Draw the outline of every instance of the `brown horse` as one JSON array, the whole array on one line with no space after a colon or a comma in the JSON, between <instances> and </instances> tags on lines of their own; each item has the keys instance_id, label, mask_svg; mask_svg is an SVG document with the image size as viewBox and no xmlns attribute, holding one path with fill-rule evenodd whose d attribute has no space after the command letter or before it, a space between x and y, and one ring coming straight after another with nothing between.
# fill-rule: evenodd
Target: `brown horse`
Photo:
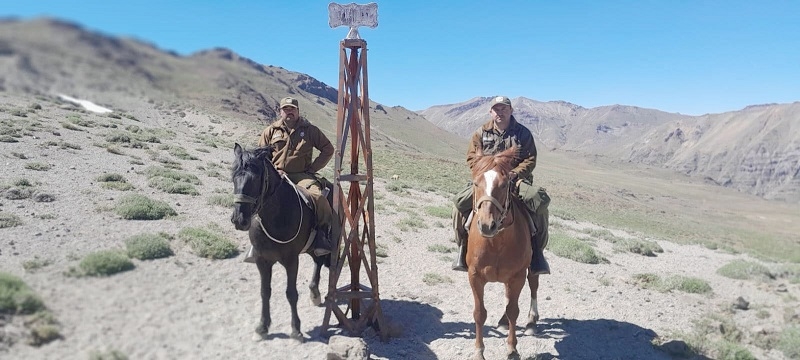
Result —
<instances>
[{"instance_id":1,"label":"brown horse","mask_svg":"<svg viewBox=\"0 0 800 360\"><path fill-rule=\"evenodd\" d=\"M526 278L532 255L531 242L531 232L528 224L525 206L512 192L512 186L508 176L517 152L514 147L492 156L480 154L476 159L472 169L472 178L474 186L473 201L473 213L468 235L468 247L466 260L469 280L472 290L475 304L473 314L476 325L476 346L475 359L484 359L483 327L487 317L487 313L484 303L484 289L487 282L502 282L505 286L507 303L504 316L508 323L508 331L507 342L509 359L519 359L519 354L516 349L517 341L515 330L519 309L518 300Z\"/></svg>"}]
</instances>

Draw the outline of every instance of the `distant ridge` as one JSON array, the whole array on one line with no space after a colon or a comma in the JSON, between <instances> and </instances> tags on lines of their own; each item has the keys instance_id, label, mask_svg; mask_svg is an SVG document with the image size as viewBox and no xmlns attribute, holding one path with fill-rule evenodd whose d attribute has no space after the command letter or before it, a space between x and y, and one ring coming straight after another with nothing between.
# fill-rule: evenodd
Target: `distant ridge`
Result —
<instances>
[{"instance_id":1,"label":"distant ridge","mask_svg":"<svg viewBox=\"0 0 800 360\"><path fill-rule=\"evenodd\" d=\"M769 199L800 202L800 103L751 105L741 110L700 116L691 116L632 106L612 105L588 109L563 101L541 102L521 97L512 100L515 117L534 133L538 146L561 151L575 151L592 155L602 155L613 160L662 167L699 177L717 185L730 187ZM477 97L460 103L434 106L418 112L437 126L466 138L481 124L488 120L488 97Z\"/></svg>"}]
</instances>

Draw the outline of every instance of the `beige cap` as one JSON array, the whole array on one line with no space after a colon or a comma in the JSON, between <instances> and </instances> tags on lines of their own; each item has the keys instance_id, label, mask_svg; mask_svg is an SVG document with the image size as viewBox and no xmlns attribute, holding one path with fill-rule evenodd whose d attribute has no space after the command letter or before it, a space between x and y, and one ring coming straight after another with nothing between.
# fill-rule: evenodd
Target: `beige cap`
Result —
<instances>
[{"instance_id":1,"label":"beige cap","mask_svg":"<svg viewBox=\"0 0 800 360\"><path fill-rule=\"evenodd\" d=\"M291 97L286 97L280 100L280 108L282 108L286 106L294 107L295 108L299 108L298 101L298 100Z\"/></svg>"},{"instance_id":2,"label":"beige cap","mask_svg":"<svg viewBox=\"0 0 800 360\"><path fill-rule=\"evenodd\" d=\"M492 99L490 103L490 107L492 107L495 105L500 104L504 104L510 106L511 106L511 101L508 97L502 96L497 96L493 98Z\"/></svg>"}]
</instances>

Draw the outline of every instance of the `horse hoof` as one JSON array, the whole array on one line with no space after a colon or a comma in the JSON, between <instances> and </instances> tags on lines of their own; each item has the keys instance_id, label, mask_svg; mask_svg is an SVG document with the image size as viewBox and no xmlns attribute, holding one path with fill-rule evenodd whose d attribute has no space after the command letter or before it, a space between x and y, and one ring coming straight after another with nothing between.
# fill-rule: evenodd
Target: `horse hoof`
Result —
<instances>
[{"instance_id":1,"label":"horse hoof","mask_svg":"<svg viewBox=\"0 0 800 360\"><path fill-rule=\"evenodd\" d=\"M291 336L292 339L300 343L304 343L304 337L302 333L296 332L298 333L292 333Z\"/></svg>"},{"instance_id":2,"label":"horse hoof","mask_svg":"<svg viewBox=\"0 0 800 360\"><path fill-rule=\"evenodd\" d=\"M483 353L484 352L480 350L476 350L476 351L473 357L473 360L485 360Z\"/></svg>"},{"instance_id":3,"label":"horse hoof","mask_svg":"<svg viewBox=\"0 0 800 360\"><path fill-rule=\"evenodd\" d=\"M524 334L528 336L532 336L536 334L536 329L535 325L531 324L528 324L525 329Z\"/></svg>"},{"instance_id":4,"label":"horse hoof","mask_svg":"<svg viewBox=\"0 0 800 360\"><path fill-rule=\"evenodd\" d=\"M262 324L263 325L259 325L255 330L255 333L252 339L257 342L261 341L266 339L268 334L268 327L266 327Z\"/></svg>"},{"instance_id":5,"label":"horse hoof","mask_svg":"<svg viewBox=\"0 0 800 360\"><path fill-rule=\"evenodd\" d=\"M508 329L508 320L506 316L505 317L505 313L500 319L498 322L497 328L500 330L507 331Z\"/></svg>"},{"instance_id":6,"label":"horse hoof","mask_svg":"<svg viewBox=\"0 0 800 360\"><path fill-rule=\"evenodd\" d=\"M511 352L507 355L507 360L520 360L521 358L518 352L516 350Z\"/></svg>"},{"instance_id":7,"label":"horse hoof","mask_svg":"<svg viewBox=\"0 0 800 360\"><path fill-rule=\"evenodd\" d=\"M311 301L314 306L318 306L321 305L321 297L319 292L317 291L312 291L311 297Z\"/></svg>"}]
</instances>

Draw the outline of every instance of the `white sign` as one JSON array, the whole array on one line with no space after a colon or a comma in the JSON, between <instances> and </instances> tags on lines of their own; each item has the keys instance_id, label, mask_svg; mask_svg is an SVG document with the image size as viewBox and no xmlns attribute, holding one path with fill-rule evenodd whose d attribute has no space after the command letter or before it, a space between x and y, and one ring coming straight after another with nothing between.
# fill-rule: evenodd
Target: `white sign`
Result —
<instances>
[{"instance_id":1,"label":"white sign","mask_svg":"<svg viewBox=\"0 0 800 360\"><path fill-rule=\"evenodd\" d=\"M329 24L331 28L335 28L339 26L348 26L350 30L347 35L346 39L360 39L357 28L360 26L366 26L374 29L378 25L377 16L377 3L361 4L352 3L344 5L335 3L330 3L328 7L329 13Z\"/></svg>"}]
</instances>

